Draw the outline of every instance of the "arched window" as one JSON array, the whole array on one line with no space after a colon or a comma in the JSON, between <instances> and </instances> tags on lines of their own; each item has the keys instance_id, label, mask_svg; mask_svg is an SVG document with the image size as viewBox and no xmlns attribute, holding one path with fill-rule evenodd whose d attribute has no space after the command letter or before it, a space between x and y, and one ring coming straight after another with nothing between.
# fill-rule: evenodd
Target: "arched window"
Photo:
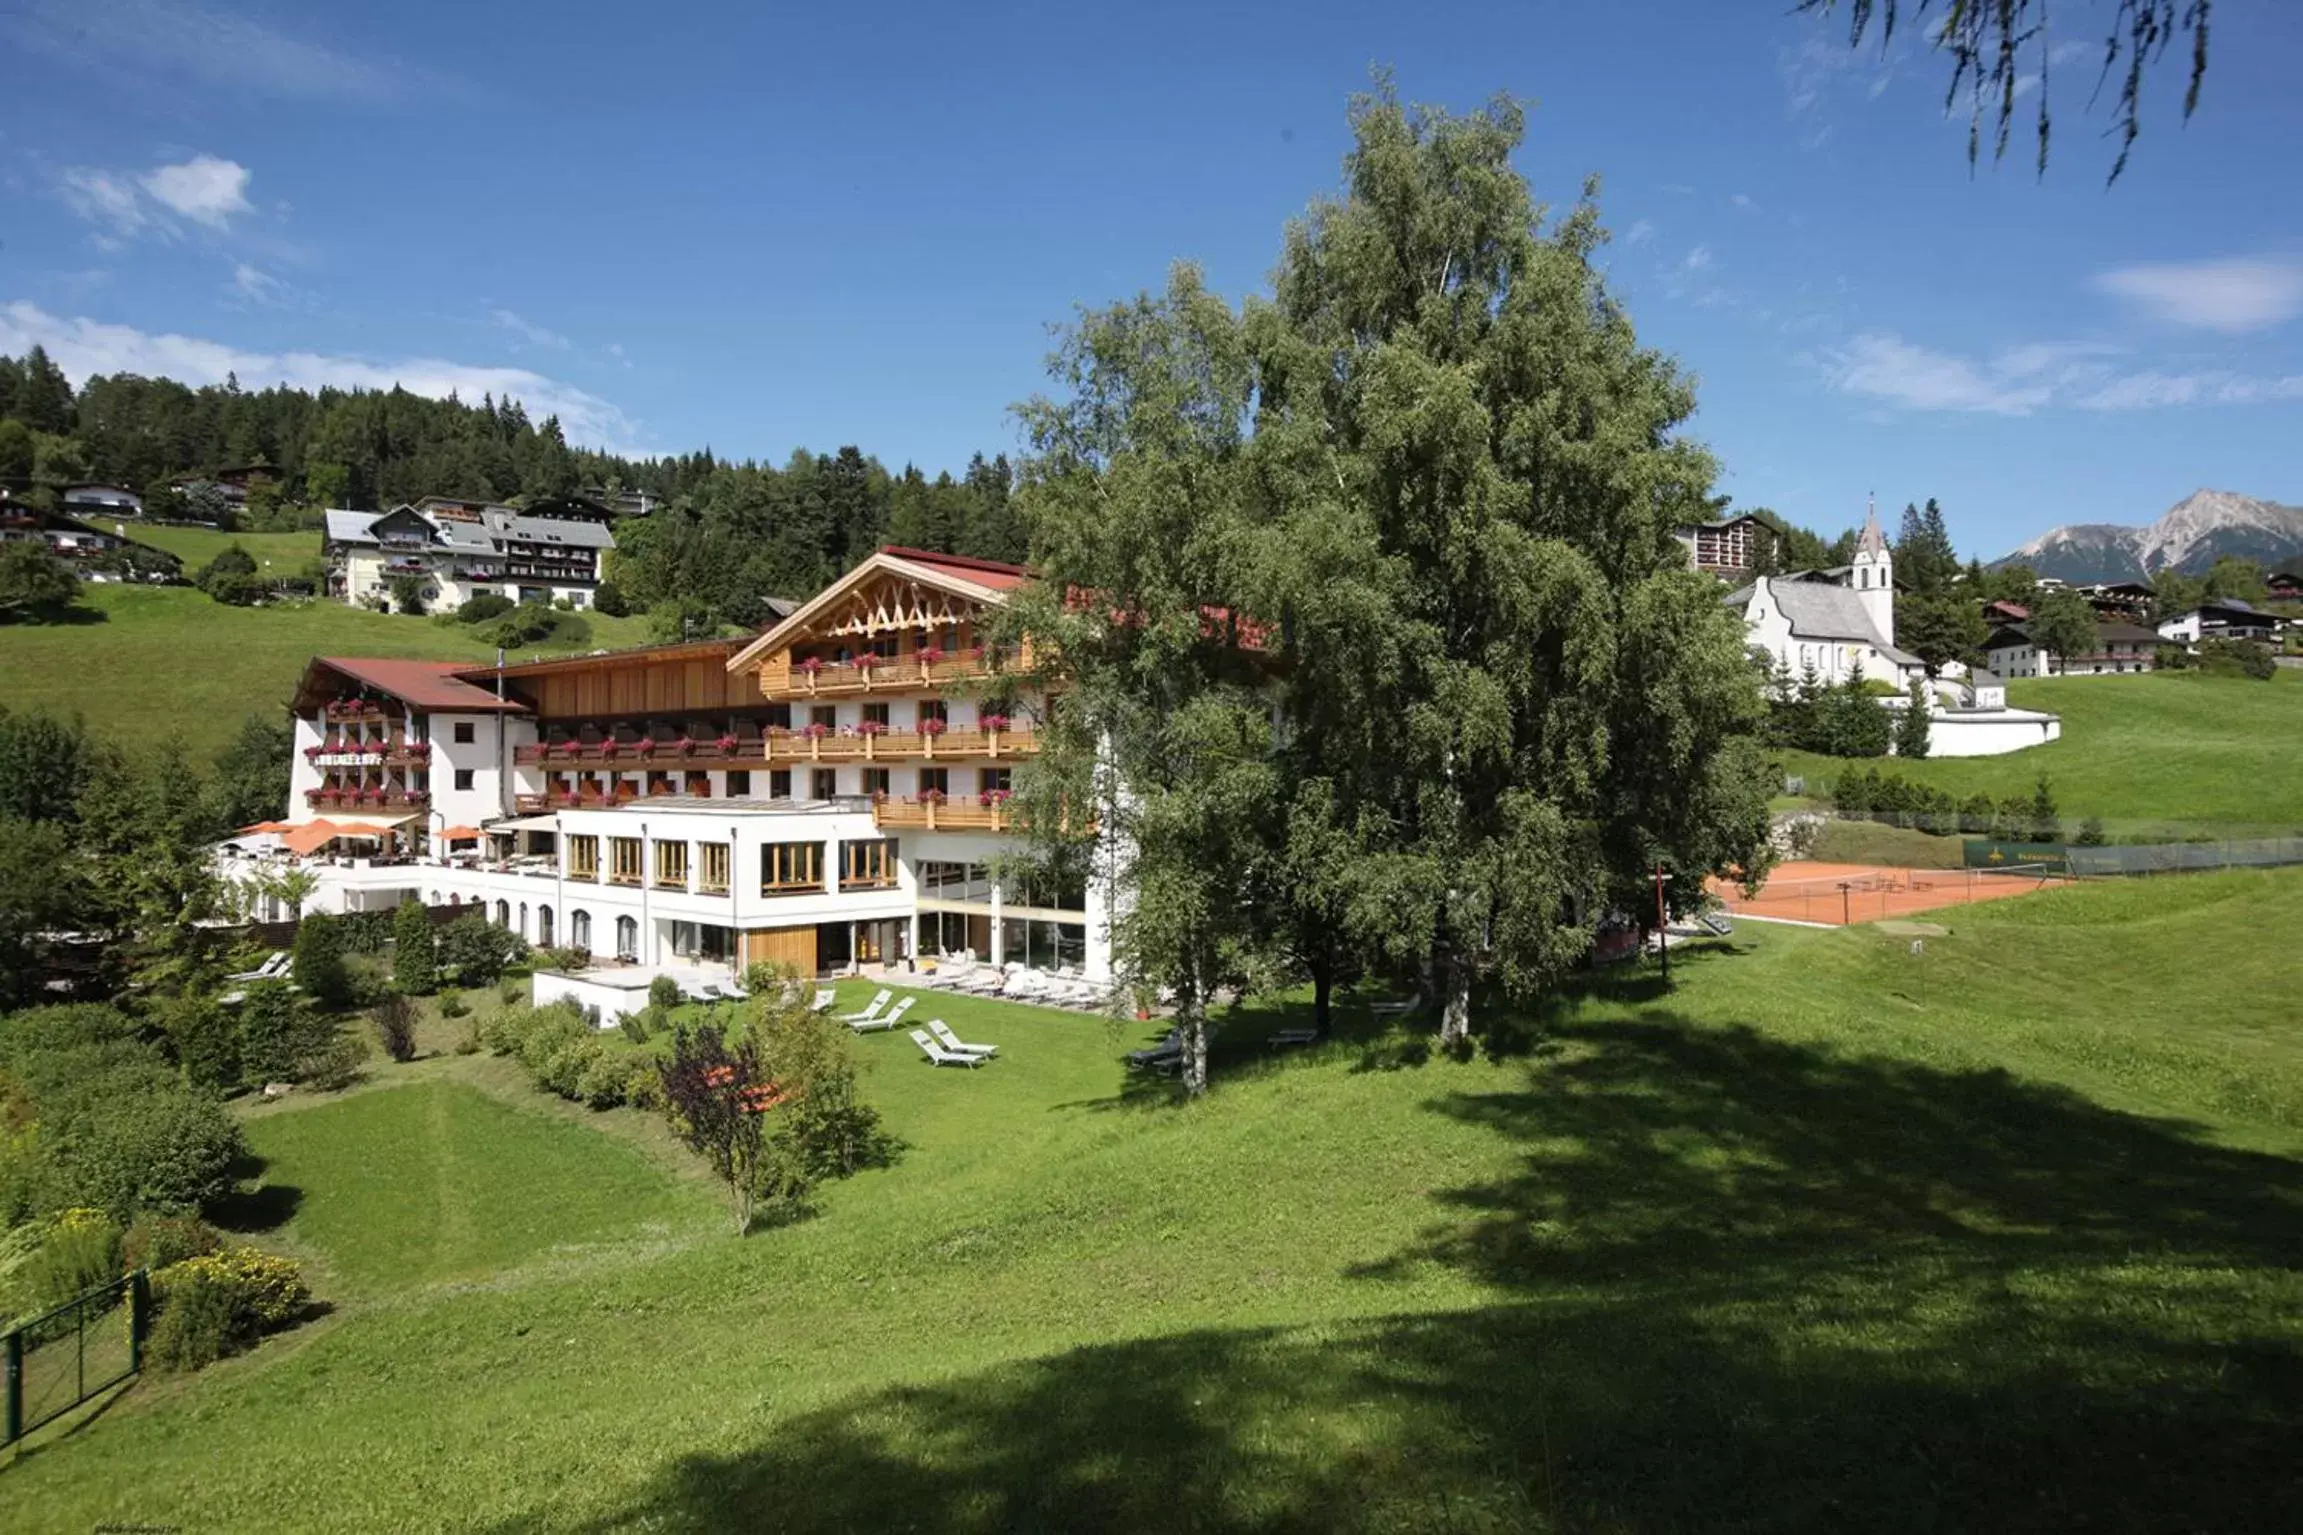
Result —
<instances>
[{"instance_id":1,"label":"arched window","mask_svg":"<svg viewBox=\"0 0 2303 1535\"><path fill-rule=\"evenodd\" d=\"M618 958L635 962L638 958L638 925L635 919L627 915L617 917L615 926L616 954Z\"/></svg>"},{"instance_id":2,"label":"arched window","mask_svg":"<svg viewBox=\"0 0 2303 1535\"><path fill-rule=\"evenodd\" d=\"M500 927L509 927L511 919L510 907L507 901L499 899L495 904L495 924Z\"/></svg>"},{"instance_id":3,"label":"arched window","mask_svg":"<svg viewBox=\"0 0 2303 1535\"><path fill-rule=\"evenodd\" d=\"M580 909L570 912L570 941L573 946L589 950L592 942L591 919L588 912Z\"/></svg>"},{"instance_id":4,"label":"arched window","mask_svg":"<svg viewBox=\"0 0 2303 1535\"><path fill-rule=\"evenodd\" d=\"M549 947L554 944L554 912L550 906L539 906L537 913L537 941L542 946Z\"/></svg>"},{"instance_id":5,"label":"arched window","mask_svg":"<svg viewBox=\"0 0 2303 1535\"><path fill-rule=\"evenodd\" d=\"M518 909L518 923L517 930L522 937L526 937L529 931L529 909L526 902L521 902Z\"/></svg>"}]
</instances>

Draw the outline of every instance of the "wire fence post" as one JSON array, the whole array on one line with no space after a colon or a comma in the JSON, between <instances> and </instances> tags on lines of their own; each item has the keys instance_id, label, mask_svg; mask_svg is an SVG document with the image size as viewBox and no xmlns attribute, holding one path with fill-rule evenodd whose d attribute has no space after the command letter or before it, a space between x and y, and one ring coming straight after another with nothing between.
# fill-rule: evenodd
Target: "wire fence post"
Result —
<instances>
[{"instance_id":1,"label":"wire fence post","mask_svg":"<svg viewBox=\"0 0 2303 1535\"><path fill-rule=\"evenodd\" d=\"M21 1437L23 1414L23 1343L21 1330L10 1330L0 1342L0 1347L4 1347L4 1409L0 1412L0 1442L12 1443Z\"/></svg>"},{"instance_id":2,"label":"wire fence post","mask_svg":"<svg viewBox=\"0 0 2303 1535\"><path fill-rule=\"evenodd\" d=\"M150 1287L148 1270L139 1268L130 1275L130 1348L129 1373L140 1373L143 1367L143 1355L149 1329L150 1311Z\"/></svg>"}]
</instances>

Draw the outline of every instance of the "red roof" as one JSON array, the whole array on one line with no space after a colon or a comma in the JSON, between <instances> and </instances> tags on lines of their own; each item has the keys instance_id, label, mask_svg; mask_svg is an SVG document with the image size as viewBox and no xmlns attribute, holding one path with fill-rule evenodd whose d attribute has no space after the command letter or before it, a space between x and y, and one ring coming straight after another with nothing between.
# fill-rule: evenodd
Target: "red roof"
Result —
<instances>
[{"instance_id":1,"label":"red roof","mask_svg":"<svg viewBox=\"0 0 2303 1535\"><path fill-rule=\"evenodd\" d=\"M1030 572L1023 566L973 557L922 550L904 546L882 545L880 552L909 562L947 569L957 576L980 586L1004 590L1020 586L1030 579Z\"/></svg>"},{"instance_id":2,"label":"red roof","mask_svg":"<svg viewBox=\"0 0 2303 1535\"><path fill-rule=\"evenodd\" d=\"M391 659L316 657L310 665L329 668L345 677L421 710L457 712L527 712L527 706L513 698L498 699L494 691L464 680L458 674L473 671L469 663Z\"/></svg>"}]
</instances>

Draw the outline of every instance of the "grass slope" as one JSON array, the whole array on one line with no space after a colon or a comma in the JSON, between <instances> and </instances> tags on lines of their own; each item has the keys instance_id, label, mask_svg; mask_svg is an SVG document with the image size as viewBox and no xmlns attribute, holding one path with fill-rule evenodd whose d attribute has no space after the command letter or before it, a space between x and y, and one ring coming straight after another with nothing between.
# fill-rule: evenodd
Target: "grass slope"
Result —
<instances>
[{"instance_id":1,"label":"grass slope","mask_svg":"<svg viewBox=\"0 0 2303 1535\"><path fill-rule=\"evenodd\" d=\"M2269 682L2171 672L2124 676L2044 679L2010 684L2011 704L2061 714L2063 727L2059 740L2003 756L1882 764L1963 797L1981 790L1998 797L2030 794L2040 773L2049 775L2065 819L2100 816L2116 835L2227 829L2229 835L2294 834L2303 823L2303 673L2283 669ZM1786 754L1785 769L1819 789L1847 767L1841 760L1794 752Z\"/></svg>"},{"instance_id":2,"label":"grass slope","mask_svg":"<svg viewBox=\"0 0 2303 1535\"><path fill-rule=\"evenodd\" d=\"M121 522L131 540L155 547L178 556L188 578L225 549L237 544L255 560L260 571L268 575L289 576L301 574L305 566L321 554L322 538L317 530L277 533L222 532L211 528Z\"/></svg>"},{"instance_id":3,"label":"grass slope","mask_svg":"<svg viewBox=\"0 0 2303 1535\"><path fill-rule=\"evenodd\" d=\"M865 1039L866 1091L910 1145L900 1162L829 1189L817 1219L738 1242L698 1221L681 1241L595 1239L579 1267L523 1262L484 1286L415 1281L376 1299L347 1288L337 1314L183 1384L141 1386L88 1431L30 1454L6 1474L12 1526L61 1530L135 1519L202 1527L781 1530L2268 1529L2290 1522L2303 1477L2303 1029L2269 1000L2291 989L2303 872L2065 890L1963 912L1921 960L1876 930L1750 929L1685 954L1666 993L1646 971L1615 971L1557 1007L1522 1050L1467 1064L1420 1060L1415 1038L1356 1021L1330 1046L1273 1058L1253 1043L1279 1012L1231 1022L1212 1099L1183 1109L1126 1078L1102 1024L1035 1010L939 997L922 1006L1005 1053L980 1072L931 1071L901 1035ZM428 1189L423 1119L394 1088L372 1109L306 1108L283 1169L404 1161ZM421 1241L431 1192L404 1218L362 1177L299 1171L311 1181L291 1228L339 1255ZM485 1059L452 1057L393 1070L517 1093ZM531 1156L495 1174L545 1200L547 1167ZM561 1116L624 1139L633 1115Z\"/></svg>"},{"instance_id":4,"label":"grass slope","mask_svg":"<svg viewBox=\"0 0 2303 1535\"><path fill-rule=\"evenodd\" d=\"M381 615L334 602L246 609L221 606L191 587L84 586L80 603L101 621L44 626L0 626L0 705L82 715L95 730L132 744L153 745L180 729L195 757L204 760L229 741L249 713L281 711L307 661L315 654L491 661L494 648L471 629L403 615ZM586 615L597 647L645 643L647 620Z\"/></svg>"}]
</instances>

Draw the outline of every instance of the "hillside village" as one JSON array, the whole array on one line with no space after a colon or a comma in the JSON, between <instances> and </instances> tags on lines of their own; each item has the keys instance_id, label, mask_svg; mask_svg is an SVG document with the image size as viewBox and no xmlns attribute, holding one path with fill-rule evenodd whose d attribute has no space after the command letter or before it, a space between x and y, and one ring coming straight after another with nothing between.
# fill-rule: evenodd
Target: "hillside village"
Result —
<instances>
[{"instance_id":1,"label":"hillside village","mask_svg":"<svg viewBox=\"0 0 2303 1535\"><path fill-rule=\"evenodd\" d=\"M469 388L82 369L86 334L0 358L0 1492L12 1528L1540 1529L2276 1529L2303 1495L2303 1030L2283 1011L2303 907L2303 528L2278 503L2201 490L2146 527L2076 522L1986 562L2001 513L1926 492L1799 494L1801 517L1721 488L1822 478L1698 441L1696 374L1629 319L1670 301L1743 320L1707 245L1665 258L1660 299L1633 276L1659 231L1539 202L1523 106L1411 107L1383 74L1344 116L1344 180L1284 227L1265 286L1228 296L1187 261L1135 296L1072 310L1005 451L941 472L845 445L773 459L574 444L524 367ZM287 215L286 204L169 203L212 159L129 181L72 170L60 207L171 249ZM2041 346L1978 367L1923 357L1926 391L2020 428L2114 349ZM623 343L593 347L495 307L528 362L636 374ZM1825 370L1848 393L1920 349L1872 334ZM233 289L283 325L325 322L241 270ZM636 423L563 388L570 421Z\"/></svg>"}]
</instances>

